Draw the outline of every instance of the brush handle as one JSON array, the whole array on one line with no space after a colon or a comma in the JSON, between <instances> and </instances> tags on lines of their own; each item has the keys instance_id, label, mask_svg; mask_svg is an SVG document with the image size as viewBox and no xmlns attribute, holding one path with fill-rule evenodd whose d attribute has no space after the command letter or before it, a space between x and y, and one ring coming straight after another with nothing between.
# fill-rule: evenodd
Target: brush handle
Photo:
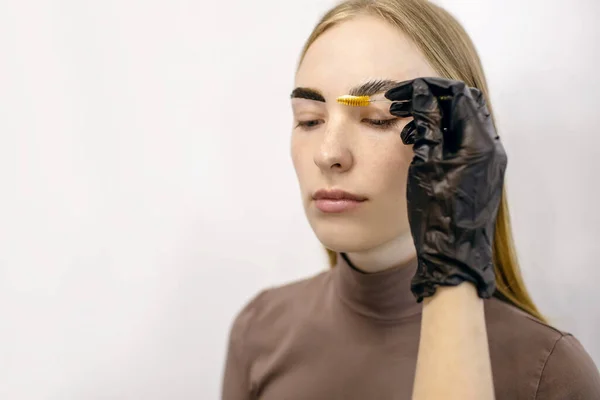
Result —
<instances>
[{"instance_id":1,"label":"brush handle","mask_svg":"<svg viewBox=\"0 0 600 400\"><path fill-rule=\"evenodd\" d=\"M374 100L370 100L370 102L384 102L403 103L409 102L412 100L399 100L379 99L372 99ZM438 96L437 99L440 100L450 100L454 97L450 96Z\"/></svg>"}]
</instances>

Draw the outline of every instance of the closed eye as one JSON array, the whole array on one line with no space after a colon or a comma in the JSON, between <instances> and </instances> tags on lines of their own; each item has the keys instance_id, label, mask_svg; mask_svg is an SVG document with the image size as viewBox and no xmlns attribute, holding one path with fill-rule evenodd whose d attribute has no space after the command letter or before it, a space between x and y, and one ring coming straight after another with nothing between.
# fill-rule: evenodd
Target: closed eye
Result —
<instances>
[{"instance_id":1,"label":"closed eye","mask_svg":"<svg viewBox=\"0 0 600 400\"><path fill-rule=\"evenodd\" d=\"M365 122L371 126L377 129L387 129L391 128L395 126L400 122L400 118L392 118L390 119L363 119L363 122Z\"/></svg>"},{"instance_id":2,"label":"closed eye","mask_svg":"<svg viewBox=\"0 0 600 400\"><path fill-rule=\"evenodd\" d=\"M389 129L395 126L400 122L400 118L393 118L389 119L364 119L361 121L376 129L380 129L382 130ZM296 127L299 127L305 130L309 130L314 128L324 123L324 120L307 120L305 121L298 121Z\"/></svg>"},{"instance_id":3,"label":"closed eye","mask_svg":"<svg viewBox=\"0 0 600 400\"><path fill-rule=\"evenodd\" d=\"M305 129L310 129L315 127L319 125L325 121L322 120L309 120L305 121L299 121L296 127L299 127Z\"/></svg>"}]
</instances>

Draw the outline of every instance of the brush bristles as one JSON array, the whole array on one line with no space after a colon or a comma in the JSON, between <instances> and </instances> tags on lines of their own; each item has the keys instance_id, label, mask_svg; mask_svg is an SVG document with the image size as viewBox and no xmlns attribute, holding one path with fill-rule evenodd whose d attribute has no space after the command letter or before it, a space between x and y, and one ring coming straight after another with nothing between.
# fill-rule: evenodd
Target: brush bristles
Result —
<instances>
[{"instance_id":1,"label":"brush bristles","mask_svg":"<svg viewBox=\"0 0 600 400\"><path fill-rule=\"evenodd\" d=\"M369 105L371 101L369 96L357 96L345 95L337 98L337 102L345 105L359 107L364 107Z\"/></svg>"}]
</instances>

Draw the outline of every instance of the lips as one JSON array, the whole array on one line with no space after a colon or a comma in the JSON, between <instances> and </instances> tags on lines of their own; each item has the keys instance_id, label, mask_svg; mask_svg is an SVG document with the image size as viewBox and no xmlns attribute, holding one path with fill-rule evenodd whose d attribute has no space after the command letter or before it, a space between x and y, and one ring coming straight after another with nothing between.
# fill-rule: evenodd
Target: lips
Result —
<instances>
[{"instance_id":1,"label":"lips","mask_svg":"<svg viewBox=\"0 0 600 400\"><path fill-rule=\"evenodd\" d=\"M314 193L313 199L317 208L324 213L339 213L349 211L355 209L368 199L366 197L341 190L327 190L323 189Z\"/></svg>"}]
</instances>

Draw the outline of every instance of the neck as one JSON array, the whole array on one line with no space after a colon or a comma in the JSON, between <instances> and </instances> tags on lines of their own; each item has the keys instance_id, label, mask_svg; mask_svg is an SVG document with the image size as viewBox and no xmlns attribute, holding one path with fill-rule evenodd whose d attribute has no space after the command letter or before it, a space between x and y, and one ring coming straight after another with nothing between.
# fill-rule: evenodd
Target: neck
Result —
<instances>
[{"instance_id":1,"label":"neck","mask_svg":"<svg viewBox=\"0 0 600 400\"><path fill-rule=\"evenodd\" d=\"M412 262L416 257L416 252L410 231L409 232L377 247L363 251L346 253L348 258L356 268L366 273L374 273L397 267Z\"/></svg>"}]
</instances>

